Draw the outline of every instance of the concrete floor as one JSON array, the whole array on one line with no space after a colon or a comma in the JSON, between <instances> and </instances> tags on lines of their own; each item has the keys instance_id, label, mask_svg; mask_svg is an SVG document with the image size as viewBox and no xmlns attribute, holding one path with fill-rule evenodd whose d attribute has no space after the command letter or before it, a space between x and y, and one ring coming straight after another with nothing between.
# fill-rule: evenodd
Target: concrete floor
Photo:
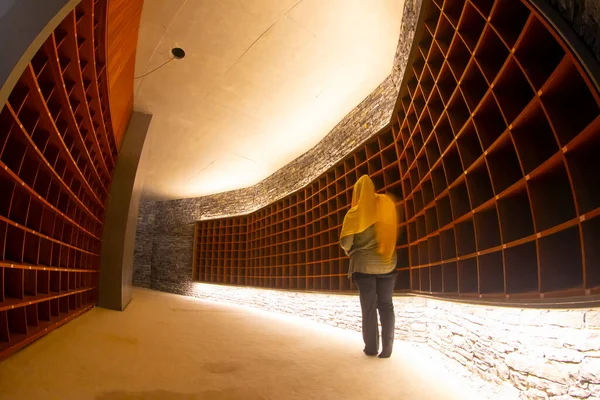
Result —
<instances>
[{"instance_id":1,"label":"concrete floor","mask_svg":"<svg viewBox=\"0 0 600 400\"><path fill-rule=\"evenodd\" d=\"M399 341L391 359L384 360L365 356L362 352L362 335L298 319L235 306L226 306L184 297L136 289L133 301L123 313L96 308L36 342L0 364L0 398L4 400L17 399L178 400L339 399L482 399L481 394L474 393L465 378L450 373L439 360L423 356L418 348Z\"/></svg>"}]
</instances>

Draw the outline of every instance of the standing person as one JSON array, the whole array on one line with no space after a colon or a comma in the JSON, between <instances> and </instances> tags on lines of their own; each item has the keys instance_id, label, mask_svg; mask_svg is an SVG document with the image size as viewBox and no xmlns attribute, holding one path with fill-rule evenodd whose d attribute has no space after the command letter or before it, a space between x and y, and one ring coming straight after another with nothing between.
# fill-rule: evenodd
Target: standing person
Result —
<instances>
[{"instance_id":1,"label":"standing person","mask_svg":"<svg viewBox=\"0 0 600 400\"><path fill-rule=\"evenodd\" d=\"M397 258L395 249L397 237L397 216L394 202L389 196L376 194L373 182L368 175L364 175L354 184L351 208L345 216L340 237L340 245L350 257L348 277L353 279L358 287L362 314L362 330L365 347L363 352L371 357L379 353L379 332L377 314L378 308L382 327L382 350L378 358L389 358L392 353L395 329L395 318L392 297L396 279L396 264Z\"/></svg>"}]
</instances>

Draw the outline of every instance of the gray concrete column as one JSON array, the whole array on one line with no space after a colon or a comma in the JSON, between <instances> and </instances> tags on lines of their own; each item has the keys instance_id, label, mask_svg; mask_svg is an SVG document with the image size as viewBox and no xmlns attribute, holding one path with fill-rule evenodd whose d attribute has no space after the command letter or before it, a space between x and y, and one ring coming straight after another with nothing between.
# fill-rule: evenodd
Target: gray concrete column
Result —
<instances>
[{"instance_id":1,"label":"gray concrete column","mask_svg":"<svg viewBox=\"0 0 600 400\"><path fill-rule=\"evenodd\" d=\"M102 241L100 280L99 289L99 303L100 307L116 310L124 310L131 300L134 250L137 220L144 180L147 168L146 159L143 154L145 139L152 119L152 115L134 112L129 123L120 151L113 178L106 211Z\"/></svg>"}]
</instances>

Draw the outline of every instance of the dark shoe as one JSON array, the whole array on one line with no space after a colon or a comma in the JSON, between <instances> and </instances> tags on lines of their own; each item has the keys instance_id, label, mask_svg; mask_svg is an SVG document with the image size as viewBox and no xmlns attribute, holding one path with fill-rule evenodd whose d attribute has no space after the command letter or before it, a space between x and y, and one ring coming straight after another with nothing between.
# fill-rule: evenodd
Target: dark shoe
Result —
<instances>
[{"instance_id":1,"label":"dark shoe","mask_svg":"<svg viewBox=\"0 0 600 400\"><path fill-rule=\"evenodd\" d=\"M382 337L382 351L379 355L379 358L389 358L392 354L394 338L388 338Z\"/></svg>"},{"instance_id":2,"label":"dark shoe","mask_svg":"<svg viewBox=\"0 0 600 400\"><path fill-rule=\"evenodd\" d=\"M364 351L363 352L368 356L375 356L377 355L377 351L374 352L370 351L369 352L366 348L362 350Z\"/></svg>"},{"instance_id":3,"label":"dark shoe","mask_svg":"<svg viewBox=\"0 0 600 400\"><path fill-rule=\"evenodd\" d=\"M390 358L392 353L392 349L386 350L385 348L380 355L379 353L379 358Z\"/></svg>"}]
</instances>

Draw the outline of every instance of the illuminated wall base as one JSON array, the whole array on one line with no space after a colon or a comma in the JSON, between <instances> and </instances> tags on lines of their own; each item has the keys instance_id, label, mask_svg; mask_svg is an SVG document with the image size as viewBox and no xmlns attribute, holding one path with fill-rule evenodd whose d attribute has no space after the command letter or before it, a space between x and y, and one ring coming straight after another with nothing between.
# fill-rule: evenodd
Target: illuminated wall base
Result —
<instances>
[{"instance_id":1,"label":"illuminated wall base","mask_svg":"<svg viewBox=\"0 0 600 400\"><path fill-rule=\"evenodd\" d=\"M509 382L522 392L522 399L600 399L600 308L568 310L526 309L468 304L408 295L394 297L397 321L396 335L399 339L424 343L460 363L470 371L488 381L499 384ZM297 292L194 283L190 283L183 294L217 302L244 305L269 311L291 314L338 327L360 331L360 310L358 296Z\"/></svg>"}]
</instances>

